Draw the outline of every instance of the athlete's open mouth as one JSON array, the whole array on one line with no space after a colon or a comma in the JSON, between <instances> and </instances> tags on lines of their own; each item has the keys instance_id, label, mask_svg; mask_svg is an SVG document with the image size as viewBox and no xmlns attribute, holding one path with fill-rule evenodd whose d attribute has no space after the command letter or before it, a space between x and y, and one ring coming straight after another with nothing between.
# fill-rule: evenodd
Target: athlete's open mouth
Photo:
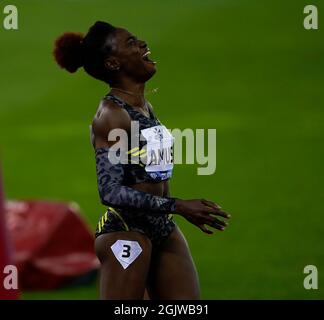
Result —
<instances>
[{"instance_id":1,"label":"athlete's open mouth","mask_svg":"<svg viewBox=\"0 0 324 320\"><path fill-rule=\"evenodd\" d=\"M149 57L148 57L151 53L152 52L148 49L142 56L143 60L150 63L156 64L157 63L149 59Z\"/></svg>"}]
</instances>

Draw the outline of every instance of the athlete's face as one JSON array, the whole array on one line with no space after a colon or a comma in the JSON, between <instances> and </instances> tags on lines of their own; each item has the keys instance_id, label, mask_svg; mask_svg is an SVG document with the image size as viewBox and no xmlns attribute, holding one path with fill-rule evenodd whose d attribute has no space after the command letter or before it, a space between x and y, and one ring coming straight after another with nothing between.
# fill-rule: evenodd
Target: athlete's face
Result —
<instances>
[{"instance_id":1,"label":"athlete's face","mask_svg":"<svg viewBox=\"0 0 324 320\"><path fill-rule=\"evenodd\" d=\"M112 40L114 49L113 53L106 64L108 68L112 66L119 72L120 76L124 75L130 77L136 81L145 82L149 80L153 76L156 71L156 63L148 58L148 56L150 53L149 49L145 41L140 40L135 36L129 32L125 29L121 28L117 28L114 39Z\"/></svg>"}]
</instances>

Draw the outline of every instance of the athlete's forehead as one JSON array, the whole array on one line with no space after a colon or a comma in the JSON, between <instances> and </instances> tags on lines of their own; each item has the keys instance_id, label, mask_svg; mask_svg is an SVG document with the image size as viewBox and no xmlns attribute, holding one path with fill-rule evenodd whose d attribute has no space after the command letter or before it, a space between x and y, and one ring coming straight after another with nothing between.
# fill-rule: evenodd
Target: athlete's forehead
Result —
<instances>
[{"instance_id":1,"label":"athlete's forehead","mask_svg":"<svg viewBox=\"0 0 324 320\"><path fill-rule=\"evenodd\" d=\"M127 30L128 29L123 28L117 28L116 33L116 37L118 38L118 42L119 41L127 42L130 39L135 37L136 36Z\"/></svg>"}]
</instances>

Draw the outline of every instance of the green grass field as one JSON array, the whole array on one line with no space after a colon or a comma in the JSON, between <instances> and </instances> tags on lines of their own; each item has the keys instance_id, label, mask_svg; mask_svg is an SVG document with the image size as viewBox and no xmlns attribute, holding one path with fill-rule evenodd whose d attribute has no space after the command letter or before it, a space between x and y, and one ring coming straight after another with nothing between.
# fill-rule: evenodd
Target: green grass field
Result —
<instances>
[{"instance_id":1,"label":"green grass field","mask_svg":"<svg viewBox=\"0 0 324 320\"><path fill-rule=\"evenodd\" d=\"M147 85L147 89L159 87L158 93L146 97L151 101L158 116L170 128L217 128L217 170L213 176L196 176L197 165L177 165L171 185L172 195L184 198L202 197L216 201L233 216L231 224L226 232L208 236L178 217L176 219L187 238L199 272L203 299L324 299L323 203L324 81L323 3L318 0L311 1L319 8L319 30L307 31L303 28L303 8L308 2L299 0L281 1L244 0L130 1L83 0L67 1L15 0L19 13L19 31L6 31L0 26L1 51L0 106L0 148L6 195L9 199L44 198L79 202L86 219L93 228L104 209L99 202L96 184L94 155L89 142L89 126L100 99L108 90L103 84L90 78L82 70L72 76L56 67L51 54L54 38L64 31L85 31L95 20L105 20L128 29L148 42L152 52L152 58L158 61L158 73ZM54 292L24 293L24 299L97 299L96 283L91 286ZM303 268L314 263L319 270L319 290L305 290L303 286ZM1 1L0 8L5 5L7 1Z\"/></svg>"}]
</instances>

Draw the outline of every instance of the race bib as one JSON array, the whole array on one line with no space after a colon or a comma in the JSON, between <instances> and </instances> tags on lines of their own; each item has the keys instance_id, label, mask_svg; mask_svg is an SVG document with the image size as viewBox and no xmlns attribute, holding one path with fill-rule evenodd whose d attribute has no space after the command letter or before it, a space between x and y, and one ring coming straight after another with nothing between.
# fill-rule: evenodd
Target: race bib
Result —
<instances>
[{"instance_id":1,"label":"race bib","mask_svg":"<svg viewBox=\"0 0 324 320\"><path fill-rule=\"evenodd\" d=\"M117 259L124 269L128 268L136 259L141 253L142 252L142 248L141 247L137 241L121 240L117 240L111 247L111 249Z\"/></svg>"},{"instance_id":2,"label":"race bib","mask_svg":"<svg viewBox=\"0 0 324 320\"><path fill-rule=\"evenodd\" d=\"M146 149L146 162L145 169L148 175L155 180L164 180L170 178L172 174L173 164L173 148L174 138L165 126L161 125L141 130L141 133L147 142Z\"/></svg>"}]
</instances>

